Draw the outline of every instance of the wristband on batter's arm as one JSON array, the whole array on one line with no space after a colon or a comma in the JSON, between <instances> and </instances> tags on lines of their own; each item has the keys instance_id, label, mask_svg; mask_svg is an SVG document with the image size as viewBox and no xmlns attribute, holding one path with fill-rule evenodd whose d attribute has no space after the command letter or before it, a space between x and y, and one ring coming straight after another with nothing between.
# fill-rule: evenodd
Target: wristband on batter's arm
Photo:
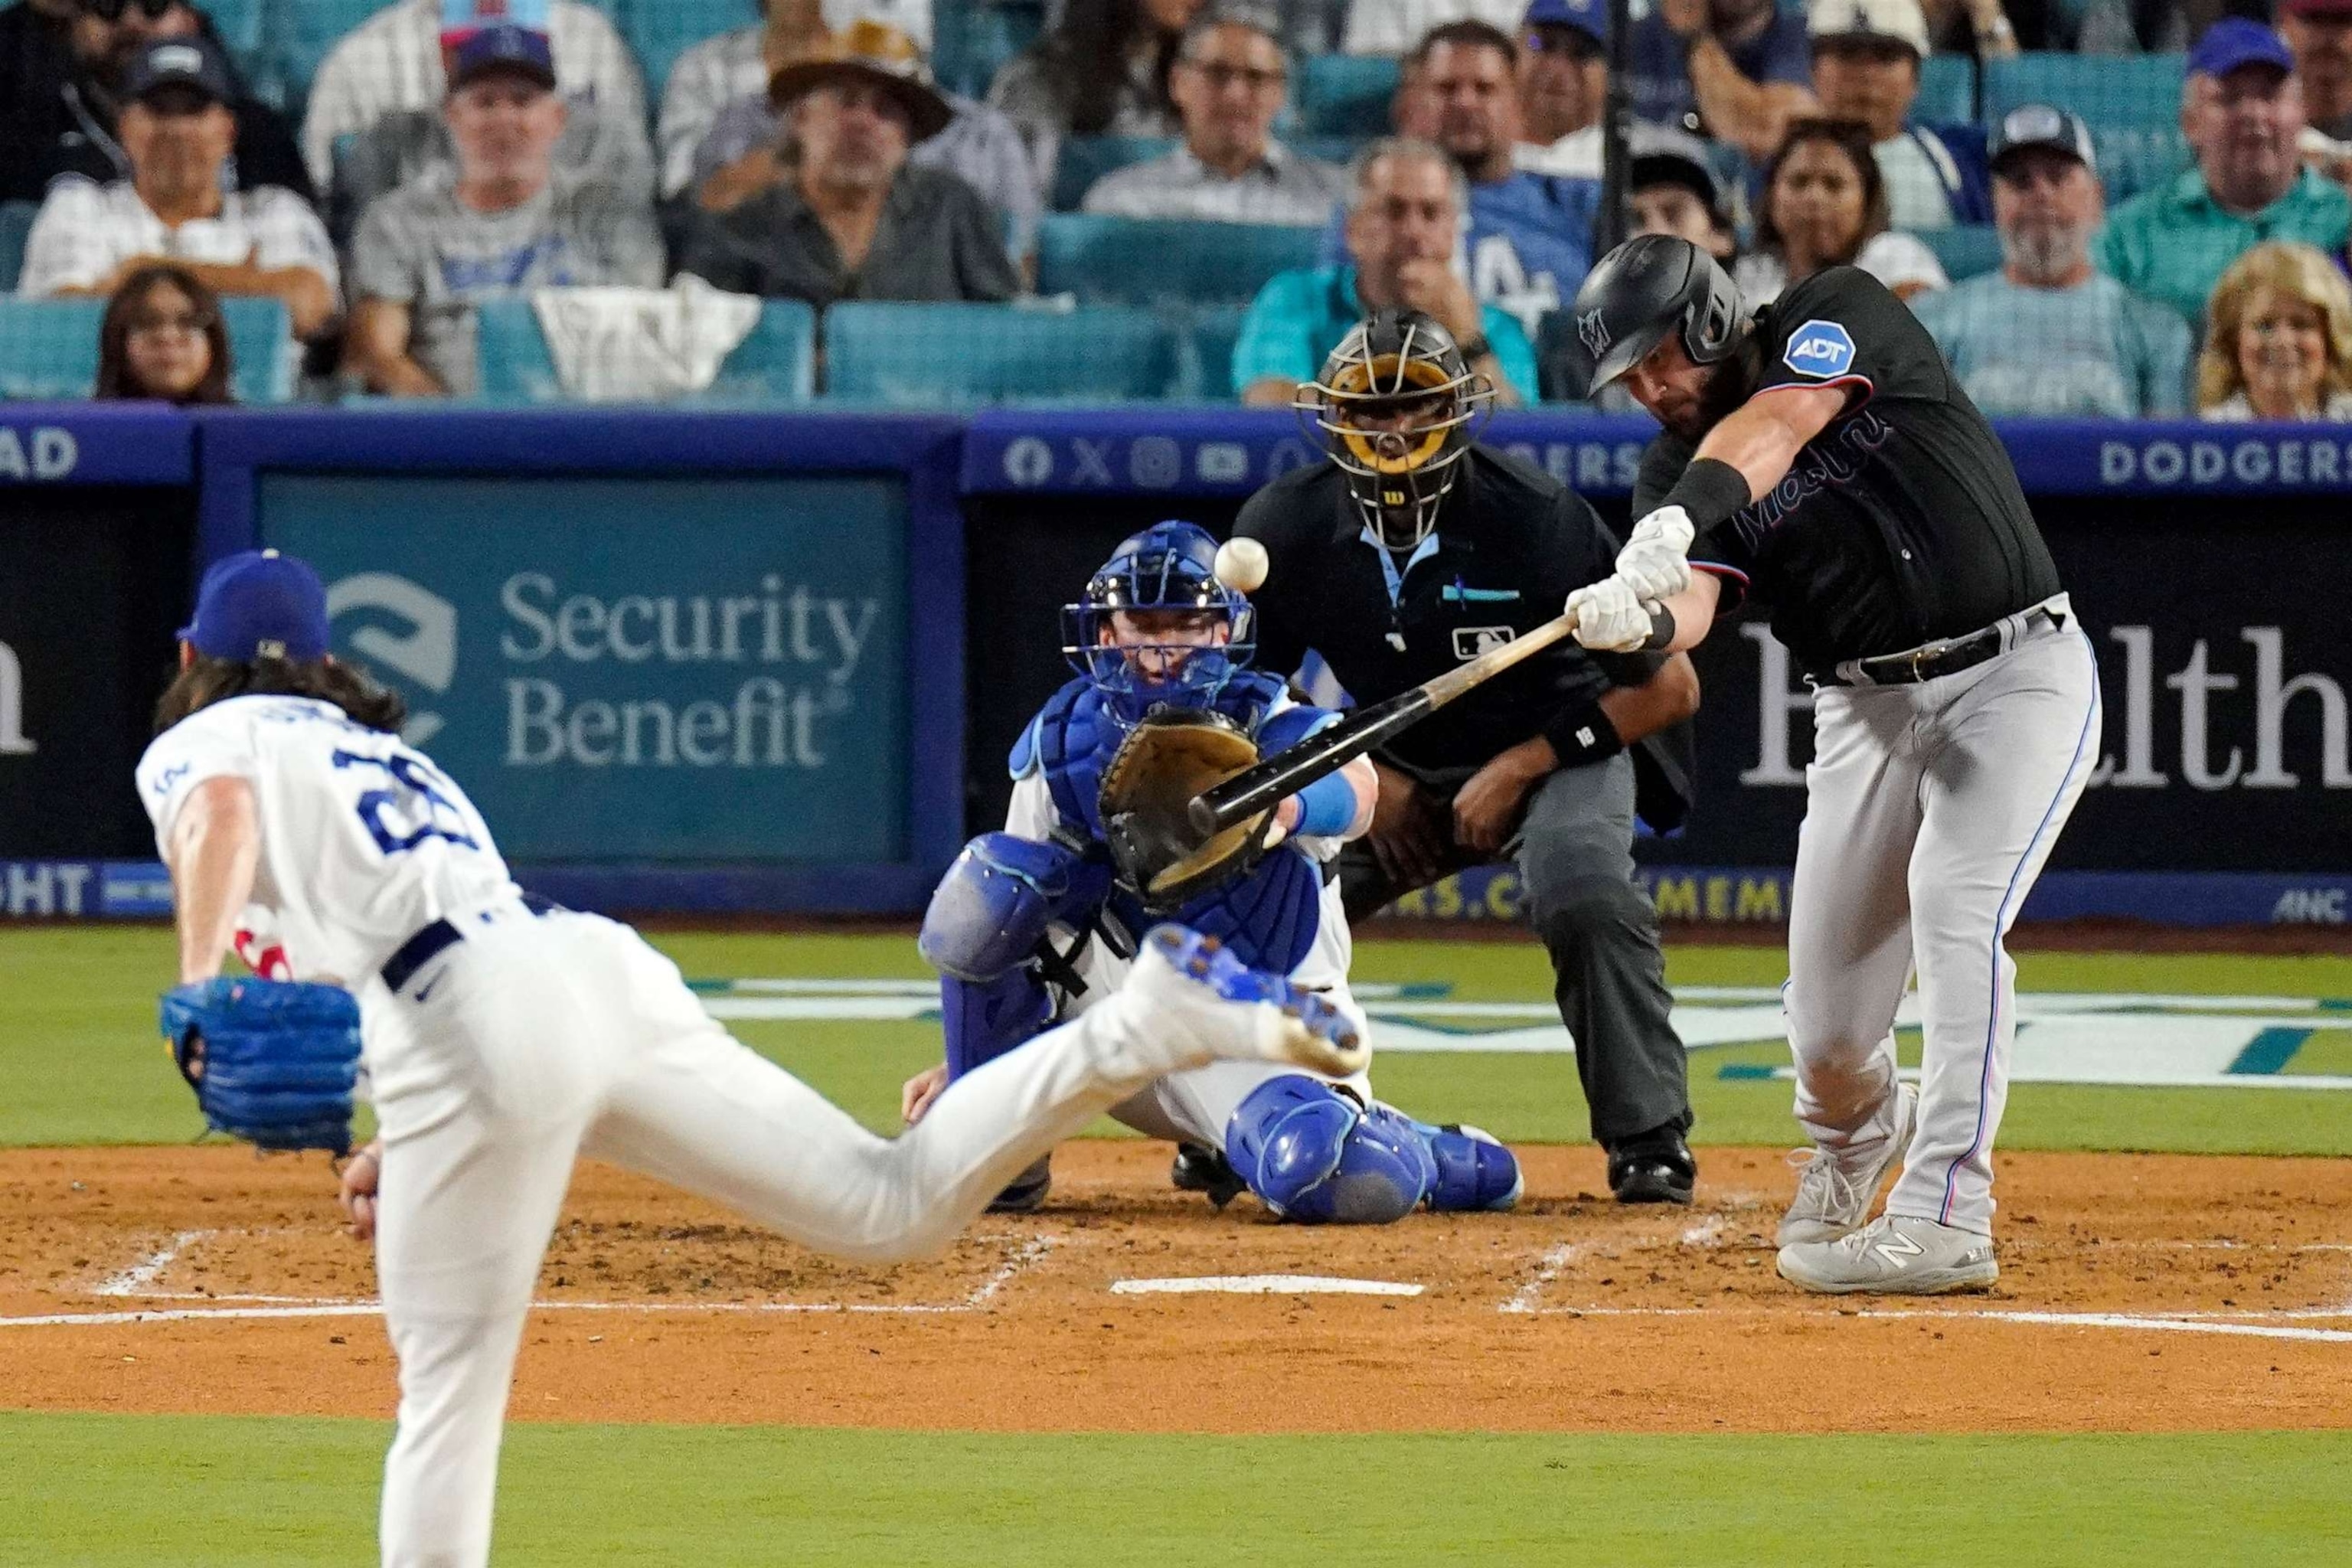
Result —
<instances>
[{"instance_id":1,"label":"wristband on batter's arm","mask_svg":"<svg viewBox=\"0 0 2352 1568\"><path fill-rule=\"evenodd\" d=\"M1618 730L1597 700L1584 700L1563 710L1547 725L1542 734L1551 745L1562 768L1581 766L1605 760L1624 750L1624 742Z\"/></svg>"},{"instance_id":2,"label":"wristband on batter's arm","mask_svg":"<svg viewBox=\"0 0 2352 1568\"><path fill-rule=\"evenodd\" d=\"M1692 460L1672 489L1662 500L1657 510L1677 505L1686 512L1696 535L1703 535L1749 504L1752 499L1748 480L1738 468L1717 458L1699 458Z\"/></svg>"}]
</instances>

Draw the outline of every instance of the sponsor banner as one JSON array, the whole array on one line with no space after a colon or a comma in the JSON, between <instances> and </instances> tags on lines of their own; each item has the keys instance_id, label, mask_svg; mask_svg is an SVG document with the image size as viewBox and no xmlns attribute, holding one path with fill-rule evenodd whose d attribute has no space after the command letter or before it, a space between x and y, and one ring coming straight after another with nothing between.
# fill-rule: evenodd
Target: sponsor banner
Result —
<instances>
[{"instance_id":1,"label":"sponsor banner","mask_svg":"<svg viewBox=\"0 0 2352 1568\"><path fill-rule=\"evenodd\" d=\"M44 860L0 860L0 918L15 920L169 919L173 908L169 874L159 861Z\"/></svg>"},{"instance_id":2,"label":"sponsor banner","mask_svg":"<svg viewBox=\"0 0 2352 1568\"><path fill-rule=\"evenodd\" d=\"M194 423L179 410L141 404L9 405L0 415L0 487L90 485L160 486L190 484L194 475Z\"/></svg>"},{"instance_id":3,"label":"sponsor banner","mask_svg":"<svg viewBox=\"0 0 2352 1568\"><path fill-rule=\"evenodd\" d=\"M315 562L327 584L337 652L368 666L409 699L407 735L462 780L517 861L876 864L908 859L908 487L900 478L526 479L264 474L257 489L260 538Z\"/></svg>"}]
</instances>

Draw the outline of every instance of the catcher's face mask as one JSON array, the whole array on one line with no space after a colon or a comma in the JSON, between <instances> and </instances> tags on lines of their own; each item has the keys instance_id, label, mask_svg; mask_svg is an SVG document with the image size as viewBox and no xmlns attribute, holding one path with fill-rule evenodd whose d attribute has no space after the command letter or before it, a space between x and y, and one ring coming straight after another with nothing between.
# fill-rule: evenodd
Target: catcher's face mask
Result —
<instances>
[{"instance_id":1,"label":"catcher's face mask","mask_svg":"<svg viewBox=\"0 0 2352 1568\"><path fill-rule=\"evenodd\" d=\"M1196 710L1210 708L1235 671L1254 652L1254 611L1244 596L1218 583L1213 574L1215 542L1205 531L1187 523L1162 523L1129 540L1089 582L1083 600L1064 609L1064 652L1074 667L1108 698L1112 715L1131 726L1156 706Z\"/></svg>"},{"instance_id":2,"label":"catcher's face mask","mask_svg":"<svg viewBox=\"0 0 2352 1568\"><path fill-rule=\"evenodd\" d=\"M1382 311L1352 330L1326 363L1319 379L1302 389L1297 408L1312 422L1335 461L1349 476L1350 495L1378 538L1391 549L1412 549L1435 530L1438 510L1471 441L1471 425L1495 395L1490 384L1471 371L1450 334L1434 319L1415 311Z\"/></svg>"}]
</instances>

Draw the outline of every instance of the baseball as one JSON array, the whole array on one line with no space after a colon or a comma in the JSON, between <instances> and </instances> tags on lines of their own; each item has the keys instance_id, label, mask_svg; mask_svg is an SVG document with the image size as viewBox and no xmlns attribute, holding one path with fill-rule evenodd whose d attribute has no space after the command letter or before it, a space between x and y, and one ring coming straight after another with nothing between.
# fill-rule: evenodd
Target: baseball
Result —
<instances>
[{"instance_id":1,"label":"baseball","mask_svg":"<svg viewBox=\"0 0 2352 1568\"><path fill-rule=\"evenodd\" d=\"M1268 554L1263 544L1254 539L1237 538L1220 544L1214 558L1213 570L1217 581L1227 588L1245 594L1255 591L1266 579L1270 564Z\"/></svg>"}]
</instances>

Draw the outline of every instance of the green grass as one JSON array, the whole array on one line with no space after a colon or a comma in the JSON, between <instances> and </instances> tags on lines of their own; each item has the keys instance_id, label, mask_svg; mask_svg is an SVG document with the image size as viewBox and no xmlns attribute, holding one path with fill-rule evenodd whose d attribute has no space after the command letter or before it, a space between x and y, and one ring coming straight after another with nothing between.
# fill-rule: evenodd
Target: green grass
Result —
<instances>
[{"instance_id":1,"label":"green grass","mask_svg":"<svg viewBox=\"0 0 2352 1568\"><path fill-rule=\"evenodd\" d=\"M192 1101L170 1067L155 1032L153 998L172 976L172 936L159 928L24 928L0 933L0 1145L184 1142L198 1129ZM2272 1089L2220 1090L2026 1085L2013 1089L2000 1141L2005 1148L2352 1155L2352 1094ZM1396 1054L1382 1058L1376 1073L1382 1096L1429 1120L1474 1121L1513 1142L1582 1142L1588 1131L1571 1061L1558 1056ZM2020 981L2028 990L2228 994L2352 998L2352 957L2025 953ZM938 1058L936 1024L751 1023L736 1026L742 1037L878 1129L895 1129L901 1080ZM656 938L692 977L922 975L910 940L891 936L671 933ZM1359 943L1357 974L1366 981L1445 983L1461 1000L1534 1000L1549 995L1551 980L1540 952L1528 943L1367 941ZM1784 1047L1769 1042L1696 1053L1691 1072L1701 1142L1775 1144L1793 1139L1787 1083L1717 1079L1724 1063L1785 1064ZM1675 984L1773 985L1787 973L1780 949L1671 946L1668 975ZM2352 1071L2352 1030L2320 1030L2292 1064L2293 1071Z\"/></svg>"},{"instance_id":2,"label":"green grass","mask_svg":"<svg viewBox=\"0 0 2352 1568\"><path fill-rule=\"evenodd\" d=\"M2352 1561L2352 1522L2339 1481L2352 1460L2352 1436L2339 1433L2052 1436L986 1436L754 1427L519 1426L509 1428L496 1553L500 1564L1068 1564L1073 1568L1227 1563L1622 1564L1624 1568L1700 1568L1895 1561L1956 1568L2111 1568L2115 1562L2281 1568ZM289 1568L369 1561L384 1426L358 1421L0 1414L0 1448L18 1458L0 1474L0 1537L47 1568Z\"/></svg>"}]
</instances>

